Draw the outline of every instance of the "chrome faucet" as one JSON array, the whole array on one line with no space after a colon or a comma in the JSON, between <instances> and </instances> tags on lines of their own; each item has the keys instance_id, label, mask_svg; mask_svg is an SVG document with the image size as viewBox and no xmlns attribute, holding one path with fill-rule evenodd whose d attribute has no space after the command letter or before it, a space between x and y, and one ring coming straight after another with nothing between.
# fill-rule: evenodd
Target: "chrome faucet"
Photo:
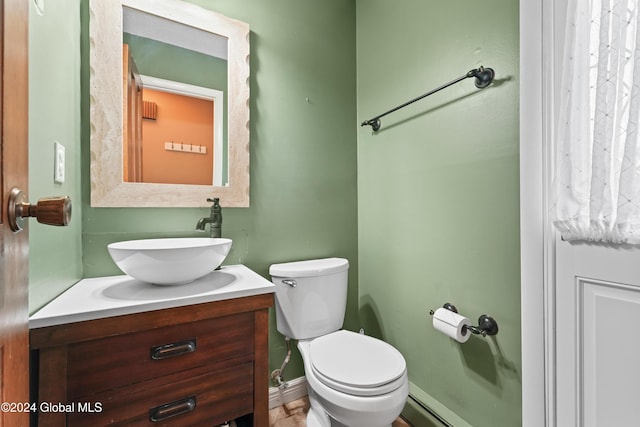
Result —
<instances>
[{"instance_id":1,"label":"chrome faucet","mask_svg":"<svg viewBox=\"0 0 640 427\"><path fill-rule=\"evenodd\" d=\"M201 231L205 231L206 224L210 224L210 236L213 238L221 238L222 214L222 209L219 203L219 198L207 198L207 201L213 203L211 210L210 217L204 217L199 219L196 225L196 230Z\"/></svg>"}]
</instances>

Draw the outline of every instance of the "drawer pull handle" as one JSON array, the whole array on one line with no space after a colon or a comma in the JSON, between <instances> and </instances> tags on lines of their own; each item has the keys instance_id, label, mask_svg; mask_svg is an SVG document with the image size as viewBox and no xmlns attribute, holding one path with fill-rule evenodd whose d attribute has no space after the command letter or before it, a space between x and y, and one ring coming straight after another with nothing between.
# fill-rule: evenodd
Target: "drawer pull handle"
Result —
<instances>
[{"instance_id":1,"label":"drawer pull handle","mask_svg":"<svg viewBox=\"0 0 640 427\"><path fill-rule=\"evenodd\" d=\"M166 404L150 409L149 416L151 422L160 422L172 417L193 411L196 407L196 396L191 396L186 398Z\"/></svg>"},{"instance_id":2,"label":"drawer pull handle","mask_svg":"<svg viewBox=\"0 0 640 427\"><path fill-rule=\"evenodd\" d=\"M151 348L151 358L154 360L160 360L177 356L189 353L195 352L197 347L196 344L196 338L190 340L167 344L159 346L155 346Z\"/></svg>"}]
</instances>

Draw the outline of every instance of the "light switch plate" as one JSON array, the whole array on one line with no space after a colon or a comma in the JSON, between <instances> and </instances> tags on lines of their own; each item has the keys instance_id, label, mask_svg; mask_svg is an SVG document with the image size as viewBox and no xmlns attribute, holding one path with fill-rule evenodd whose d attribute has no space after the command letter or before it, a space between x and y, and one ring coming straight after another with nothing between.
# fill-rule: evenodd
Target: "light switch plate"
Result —
<instances>
[{"instance_id":1,"label":"light switch plate","mask_svg":"<svg viewBox=\"0 0 640 427\"><path fill-rule=\"evenodd\" d=\"M63 183L65 180L65 168L66 164L65 153L65 147L57 141L54 141L54 183Z\"/></svg>"}]
</instances>

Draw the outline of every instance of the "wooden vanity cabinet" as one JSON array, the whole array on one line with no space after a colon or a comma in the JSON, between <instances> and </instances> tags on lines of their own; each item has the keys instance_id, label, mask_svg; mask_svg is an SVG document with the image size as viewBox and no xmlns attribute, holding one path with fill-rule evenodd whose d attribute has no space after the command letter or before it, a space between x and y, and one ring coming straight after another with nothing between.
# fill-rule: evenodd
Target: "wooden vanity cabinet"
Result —
<instances>
[{"instance_id":1,"label":"wooden vanity cabinet","mask_svg":"<svg viewBox=\"0 0 640 427\"><path fill-rule=\"evenodd\" d=\"M30 342L37 372L37 426L170 426L183 427L194 426L213 427L250 413L255 427L268 427L268 308L273 305L273 293L253 296L32 329L30 333Z\"/></svg>"}]
</instances>

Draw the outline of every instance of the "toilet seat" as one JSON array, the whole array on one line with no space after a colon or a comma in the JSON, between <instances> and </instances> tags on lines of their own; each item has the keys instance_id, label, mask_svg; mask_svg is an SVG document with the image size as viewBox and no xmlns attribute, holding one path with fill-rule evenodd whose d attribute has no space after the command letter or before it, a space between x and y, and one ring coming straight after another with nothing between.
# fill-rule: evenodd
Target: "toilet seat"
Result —
<instances>
[{"instance_id":1,"label":"toilet seat","mask_svg":"<svg viewBox=\"0 0 640 427\"><path fill-rule=\"evenodd\" d=\"M356 396L371 396L389 393L403 385L406 379L406 363L403 357L397 349L385 342L372 337L344 330L340 330L317 338L311 341L309 347L309 353L311 365L313 372L320 382L335 390Z\"/></svg>"}]
</instances>

